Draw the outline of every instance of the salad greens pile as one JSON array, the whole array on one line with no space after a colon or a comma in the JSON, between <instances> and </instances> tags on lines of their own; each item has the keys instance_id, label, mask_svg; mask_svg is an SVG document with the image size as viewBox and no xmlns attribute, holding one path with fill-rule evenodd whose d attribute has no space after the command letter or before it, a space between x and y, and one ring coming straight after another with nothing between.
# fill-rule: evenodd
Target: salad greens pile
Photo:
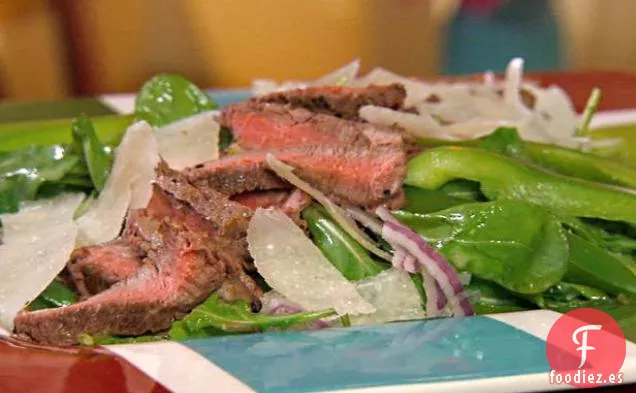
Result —
<instances>
[{"instance_id":1,"label":"salad greens pile","mask_svg":"<svg viewBox=\"0 0 636 393\"><path fill-rule=\"evenodd\" d=\"M457 271L471 276L467 285L476 313L481 314L544 308L562 312L581 307L595 307L610 313L622 323L628 337L636 330L636 215L636 163L626 160L619 161L576 150L523 141L514 128L501 128L480 139L459 142L425 141L428 149L410 160L404 188L407 202L403 209L392 212L396 218L419 234L449 260ZM189 81L178 75L159 75L147 82L137 95L135 113L131 116L114 116L91 119L83 115L70 122L57 121L31 124L26 134L0 130L0 213L16 212L20 203L69 190L80 190L94 197L104 188L111 167L113 151L126 128L133 120L144 120L153 126L159 127L202 112L217 108L217 104ZM167 336L176 340L213 335L253 332L303 326L334 315L332 310L281 315L254 313L246 302L225 303L215 293L180 321L174 323ZM357 281L373 277L391 266L372 255L345 231L322 206L313 204L301 212L313 241L326 257L348 280ZM77 301L75 294L57 279L28 307L35 309L64 306ZM141 342L163 338L158 336L127 338L85 336L84 344L110 344L120 342ZM425 296L419 275L411 276L425 305ZM224 129L221 140L222 149L231 144L231 134Z\"/></svg>"}]
</instances>

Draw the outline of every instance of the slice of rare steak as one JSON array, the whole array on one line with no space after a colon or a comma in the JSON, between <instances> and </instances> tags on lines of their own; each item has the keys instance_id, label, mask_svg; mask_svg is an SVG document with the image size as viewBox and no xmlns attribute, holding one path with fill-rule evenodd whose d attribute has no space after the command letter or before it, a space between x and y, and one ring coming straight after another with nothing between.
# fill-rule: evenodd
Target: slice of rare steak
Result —
<instances>
[{"instance_id":1,"label":"slice of rare steak","mask_svg":"<svg viewBox=\"0 0 636 393\"><path fill-rule=\"evenodd\" d=\"M282 190L256 191L248 192L241 194L234 195L230 198L254 210L258 208L277 208L281 210L291 218L296 224L302 228L306 228L306 222L301 218L301 213L303 209L311 204L312 200L310 196L304 192L298 189Z\"/></svg>"},{"instance_id":2,"label":"slice of rare steak","mask_svg":"<svg viewBox=\"0 0 636 393\"><path fill-rule=\"evenodd\" d=\"M222 111L220 119L221 124L231 130L238 145L245 150L278 149L316 145L363 146L402 145L406 142L407 135L399 128L382 126L364 122L344 119L321 113L315 113L303 108L291 108L287 105L252 101L247 101L226 107Z\"/></svg>"},{"instance_id":3,"label":"slice of rare steak","mask_svg":"<svg viewBox=\"0 0 636 393\"><path fill-rule=\"evenodd\" d=\"M359 120L359 110L362 106L371 105L389 108L395 110L402 110L406 96L406 91L403 85L395 83L388 85L374 85L363 87L331 86L318 86L273 93L258 97L252 100L259 102L286 104L294 108L304 108L315 113L323 113L346 119Z\"/></svg>"},{"instance_id":4,"label":"slice of rare steak","mask_svg":"<svg viewBox=\"0 0 636 393\"><path fill-rule=\"evenodd\" d=\"M142 264L145 253L134 244L124 239L118 239L104 244L88 246L74 250L66 267L72 282L79 295L83 298L102 292L118 282L134 276Z\"/></svg>"},{"instance_id":5,"label":"slice of rare steak","mask_svg":"<svg viewBox=\"0 0 636 393\"><path fill-rule=\"evenodd\" d=\"M276 158L296 168L297 175L339 203L355 205L368 208L386 205L392 208L401 207L404 202L402 187L402 183L406 173L406 155L402 149L392 146L385 146L373 148L333 146L308 146L306 147L272 151ZM268 151L244 153L205 163L185 170L189 180L200 188L209 187L228 195L234 195L252 191L278 190L292 187L270 171L265 160Z\"/></svg>"},{"instance_id":6,"label":"slice of rare steak","mask_svg":"<svg viewBox=\"0 0 636 393\"><path fill-rule=\"evenodd\" d=\"M153 188L153 194L147 208L135 210L129 215L122 239L102 246L102 253L116 254L126 241L133 245L145 256L135 274L115 283L95 296L66 307L19 313L15 320L15 333L46 344L76 344L82 334L98 336L121 335L137 335L162 331L170 327L171 323L185 314L222 286L224 292L250 302L258 308L262 290L246 272L247 247L245 237L250 209L218 193L205 192L209 199L201 199L197 192L201 192L178 173L163 167ZM196 205L203 200L209 205ZM202 216L206 211L214 216ZM212 209L224 209L216 212Z\"/></svg>"},{"instance_id":7,"label":"slice of rare steak","mask_svg":"<svg viewBox=\"0 0 636 393\"><path fill-rule=\"evenodd\" d=\"M153 236L153 246L148 257L152 262L143 265L135 275L86 300L64 307L19 313L15 320L15 330L18 335L29 337L37 342L49 344L76 344L82 334L97 336L124 335L138 335L165 330L179 317L199 304L212 292L220 287L228 275L229 257L222 250L214 246L205 238L171 222L167 218L157 224L157 229Z\"/></svg>"},{"instance_id":8,"label":"slice of rare steak","mask_svg":"<svg viewBox=\"0 0 636 393\"><path fill-rule=\"evenodd\" d=\"M156 184L175 199L189 206L205 220L216 227L220 236L233 238L244 237L251 217L251 210L239 203L229 200L227 196L213 188L207 187L197 187L189 182L187 176L183 173L172 169L164 162L160 162L157 168Z\"/></svg>"}]
</instances>

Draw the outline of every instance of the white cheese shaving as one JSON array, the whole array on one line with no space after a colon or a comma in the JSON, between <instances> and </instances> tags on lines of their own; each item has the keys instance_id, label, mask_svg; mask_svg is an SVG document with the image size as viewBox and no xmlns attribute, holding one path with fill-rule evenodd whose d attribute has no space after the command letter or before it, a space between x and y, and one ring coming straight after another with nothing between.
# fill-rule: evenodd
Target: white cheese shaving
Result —
<instances>
[{"instance_id":1,"label":"white cheese shaving","mask_svg":"<svg viewBox=\"0 0 636 393\"><path fill-rule=\"evenodd\" d=\"M79 232L77 245L82 246L106 242L111 240L118 236L122 228L123 223L129 209L144 208L147 204L151 194L151 183L154 178L154 169L158 162L158 147L153 128L147 123L142 121L134 124L129 127L115 153L115 158L111 172L104 188L95 202L77 221Z\"/></svg>"},{"instance_id":2,"label":"white cheese shaving","mask_svg":"<svg viewBox=\"0 0 636 393\"><path fill-rule=\"evenodd\" d=\"M85 194L63 194L56 197L23 204L19 212L0 216L3 227L2 245L0 246L0 324L11 332L16 314L39 295L53 280L65 266L75 246L77 231L77 227L73 220L73 214L83 199Z\"/></svg>"},{"instance_id":3,"label":"white cheese shaving","mask_svg":"<svg viewBox=\"0 0 636 393\"><path fill-rule=\"evenodd\" d=\"M361 281L356 284L357 289L364 299L374 306L378 310L374 313L366 315L352 316L351 319L352 324L376 324L397 321L421 319L427 317L423 310L419 294L415 287L415 285L406 271L390 268L371 278Z\"/></svg>"},{"instance_id":4,"label":"white cheese shaving","mask_svg":"<svg viewBox=\"0 0 636 393\"><path fill-rule=\"evenodd\" d=\"M305 234L289 217L279 210L258 208L250 221L247 233L250 254L254 259L257 270L270 286L288 299L309 311L316 311L334 308L339 315L349 314L354 315L374 313L376 309L364 299L356 289L355 285L348 281L326 258L322 253Z\"/></svg>"},{"instance_id":5,"label":"white cheese shaving","mask_svg":"<svg viewBox=\"0 0 636 393\"><path fill-rule=\"evenodd\" d=\"M485 72L483 82L474 81L458 82L428 82L404 77L378 67L352 83L357 86L365 86L373 84L403 83L407 93L405 106L417 108L419 115L410 114L395 121L397 116L393 112L364 109L359 114L368 121L377 124L386 124L394 121L408 131L425 132L433 136L433 129L430 122L431 117L446 124L434 132L450 135L443 139L475 139L491 133L499 126L516 127L522 139L535 142L556 144L560 146L577 148L591 144L589 138L576 137L575 133L580 119L569 97L563 90L555 86L545 88L523 81L523 59L515 58L510 61L506 69L506 77L503 82L495 80L492 72ZM532 108L528 107L521 98L523 89L534 97L534 104ZM414 119L420 116L424 119Z\"/></svg>"},{"instance_id":6,"label":"white cheese shaving","mask_svg":"<svg viewBox=\"0 0 636 393\"><path fill-rule=\"evenodd\" d=\"M368 105L360 108L359 113L360 117L370 123L387 126L398 126L408 133L418 138L435 138L445 140L452 140L456 139L452 134L443 132L444 127L435 121L430 115L424 114L416 114L397 111L388 108Z\"/></svg>"},{"instance_id":7,"label":"white cheese shaving","mask_svg":"<svg viewBox=\"0 0 636 393\"><path fill-rule=\"evenodd\" d=\"M181 170L187 167L193 166L202 162L213 160L219 158L219 138L220 126L216 119L218 115L218 111L210 111L195 115L173 123L158 129L156 132L160 155L168 164L172 168L176 170Z\"/></svg>"},{"instance_id":8,"label":"white cheese shaving","mask_svg":"<svg viewBox=\"0 0 636 393\"><path fill-rule=\"evenodd\" d=\"M271 93L291 90L296 89L303 89L312 86L343 85L351 85L355 80L360 67L360 60L356 59L351 62L334 71L320 77L312 81L286 81L279 84L276 81L268 79L257 79L252 82L252 95L259 96Z\"/></svg>"}]
</instances>

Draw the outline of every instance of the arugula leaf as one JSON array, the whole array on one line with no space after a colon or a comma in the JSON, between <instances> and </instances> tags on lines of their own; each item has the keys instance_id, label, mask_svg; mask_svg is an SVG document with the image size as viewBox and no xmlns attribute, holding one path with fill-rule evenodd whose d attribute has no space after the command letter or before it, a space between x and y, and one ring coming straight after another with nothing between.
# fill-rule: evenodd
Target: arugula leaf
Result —
<instances>
[{"instance_id":1,"label":"arugula leaf","mask_svg":"<svg viewBox=\"0 0 636 393\"><path fill-rule=\"evenodd\" d=\"M576 234L568 233L568 241L570 245L570 255L567 274L565 275L565 279L573 283L591 286L601 289L613 295L623 294L629 297L636 299L636 273L630 268L626 262L616 255L612 253Z\"/></svg>"},{"instance_id":2,"label":"arugula leaf","mask_svg":"<svg viewBox=\"0 0 636 393\"><path fill-rule=\"evenodd\" d=\"M198 306L182 320L174 323L168 334L171 339L176 340L208 336L259 332L272 329L278 329L285 330L295 325L302 325L335 315L335 311L331 310L308 312L286 315L265 315L252 312L249 303L242 301L227 303L220 299L218 294L213 294L202 304Z\"/></svg>"},{"instance_id":3,"label":"arugula leaf","mask_svg":"<svg viewBox=\"0 0 636 393\"><path fill-rule=\"evenodd\" d=\"M435 190L429 190L415 187L403 186L406 200L406 204L403 209L410 212L423 214L443 210L451 207L474 202L474 200L448 195L448 193L441 189Z\"/></svg>"},{"instance_id":4,"label":"arugula leaf","mask_svg":"<svg viewBox=\"0 0 636 393\"><path fill-rule=\"evenodd\" d=\"M472 277L470 282L466 287L468 292L475 295L476 301L471 302L476 314L480 315L487 314L509 312L528 310L536 307L532 304L500 286L494 283L483 280L476 277Z\"/></svg>"},{"instance_id":5,"label":"arugula leaf","mask_svg":"<svg viewBox=\"0 0 636 393\"><path fill-rule=\"evenodd\" d=\"M95 129L90 119L86 115L82 115L73 120L72 127L72 131L75 147L82 156L88 169L93 185L98 192L102 190L108 178L112 164L112 157L110 148L101 143L96 134Z\"/></svg>"},{"instance_id":6,"label":"arugula leaf","mask_svg":"<svg viewBox=\"0 0 636 393\"><path fill-rule=\"evenodd\" d=\"M20 150L0 155L0 213L17 212L20 202L27 200L32 200L36 198L41 187L48 182L52 183L59 182L66 185L65 176L76 166L81 165L80 158L67 147L59 145L51 146L33 146Z\"/></svg>"},{"instance_id":7,"label":"arugula leaf","mask_svg":"<svg viewBox=\"0 0 636 393\"><path fill-rule=\"evenodd\" d=\"M525 294L537 294L559 283L567 271L569 253L566 235L560 223L544 210L537 206L518 201L500 201L484 203L474 203L457 206L439 212L421 215L404 211L393 212L395 216L422 236L430 243L438 248L458 270L470 272L473 276L492 281L513 292Z\"/></svg>"},{"instance_id":8,"label":"arugula leaf","mask_svg":"<svg viewBox=\"0 0 636 393\"><path fill-rule=\"evenodd\" d=\"M636 227L630 225L625 223L616 222L601 220L585 219L581 219L582 225L584 225L587 233L592 233L591 240L610 250L631 256L634 263L636 256Z\"/></svg>"},{"instance_id":9,"label":"arugula leaf","mask_svg":"<svg viewBox=\"0 0 636 393\"><path fill-rule=\"evenodd\" d=\"M161 127L187 117L206 111L218 108L217 104L190 81L180 75L166 74L161 74L152 78L144 84L136 98L135 105L135 120L144 120L154 127Z\"/></svg>"},{"instance_id":10,"label":"arugula leaf","mask_svg":"<svg viewBox=\"0 0 636 393\"><path fill-rule=\"evenodd\" d=\"M77 295L70 289L60 281L56 279L32 302L29 304L28 309L31 311L42 309L51 308L64 307L77 302Z\"/></svg>"},{"instance_id":11,"label":"arugula leaf","mask_svg":"<svg viewBox=\"0 0 636 393\"><path fill-rule=\"evenodd\" d=\"M0 151L11 151L28 148L33 145L44 146L59 144L69 144L73 142L72 134L68 131L71 123L71 119L59 119L57 120L31 121L23 122L0 124ZM91 119L96 129L97 134L101 141L111 144L117 145L133 119L132 115L109 115L105 116L93 116Z\"/></svg>"},{"instance_id":12,"label":"arugula leaf","mask_svg":"<svg viewBox=\"0 0 636 393\"><path fill-rule=\"evenodd\" d=\"M388 269L390 265L378 262L371 257L367 251L335 222L329 215L323 207L316 204L313 204L303 210L302 215L306 221L310 232L316 245L333 265L342 273L345 278L351 281L356 281L375 276L382 271Z\"/></svg>"},{"instance_id":13,"label":"arugula leaf","mask_svg":"<svg viewBox=\"0 0 636 393\"><path fill-rule=\"evenodd\" d=\"M234 141L234 139L233 135L229 129L225 127L221 127L219 135L219 150L221 151L225 151L231 146Z\"/></svg>"},{"instance_id":14,"label":"arugula leaf","mask_svg":"<svg viewBox=\"0 0 636 393\"><path fill-rule=\"evenodd\" d=\"M561 282L543 293L535 296L527 297L540 307L545 309L549 309L562 312L566 312L577 308L590 307L594 307L619 304L618 302L600 290L589 286L574 284L566 282Z\"/></svg>"},{"instance_id":15,"label":"arugula leaf","mask_svg":"<svg viewBox=\"0 0 636 393\"><path fill-rule=\"evenodd\" d=\"M478 201L484 202L488 200L481 191L479 182L462 179L455 179L441 186L439 190L450 197L469 200L477 202Z\"/></svg>"},{"instance_id":16,"label":"arugula leaf","mask_svg":"<svg viewBox=\"0 0 636 393\"><path fill-rule=\"evenodd\" d=\"M478 140L476 147L505 155L522 160L531 161L532 158L528 152L526 144L519 135L516 128L500 127L490 134Z\"/></svg>"}]
</instances>

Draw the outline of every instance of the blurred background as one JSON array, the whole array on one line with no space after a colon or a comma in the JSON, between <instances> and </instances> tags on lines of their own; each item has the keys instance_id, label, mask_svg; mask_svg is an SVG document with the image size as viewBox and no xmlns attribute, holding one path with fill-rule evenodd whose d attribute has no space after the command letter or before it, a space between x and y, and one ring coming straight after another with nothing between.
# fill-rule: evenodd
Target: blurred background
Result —
<instances>
[{"instance_id":1,"label":"blurred background","mask_svg":"<svg viewBox=\"0 0 636 393\"><path fill-rule=\"evenodd\" d=\"M40 100L136 91L146 79L158 72L177 72L205 88L236 88L248 86L253 78L294 79L313 79L357 58L362 60L363 72L381 65L398 73L419 76L470 74L488 69L500 72L513 55L525 57L527 70L601 70L636 71L636 26L629 8L636 4L631 0L308 0L0 0L0 98L7 100Z\"/></svg>"}]
</instances>

